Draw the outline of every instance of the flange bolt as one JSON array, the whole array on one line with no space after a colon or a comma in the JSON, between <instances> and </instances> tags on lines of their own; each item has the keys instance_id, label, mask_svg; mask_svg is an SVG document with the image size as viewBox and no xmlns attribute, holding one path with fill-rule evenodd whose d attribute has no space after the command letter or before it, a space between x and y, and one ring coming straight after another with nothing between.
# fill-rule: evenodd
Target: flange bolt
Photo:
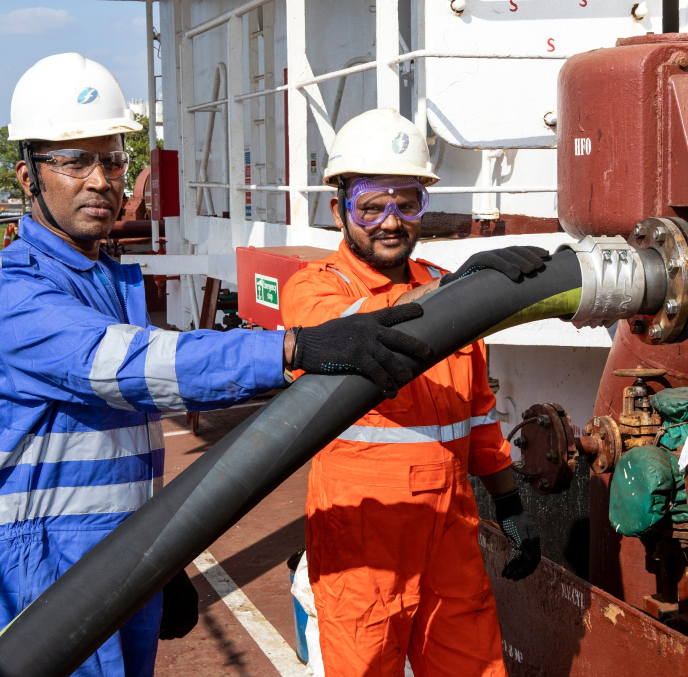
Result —
<instances>
[{"instance_id":1,"label":"flange bolt","mask_svg":"<svg viewBox=\"0 0 688 677\"><path fill-rule=\"evenodd\" d=\"M665 307L664 305L665 310L668 315L674 315L678 312L679 308L678 302L674 299L670 299L665 302Z\"/></svg>"},{"instance_id":2,"label":"flange bolt","mask_svg":"<svg viewBox=\"0 0 688 677\"><path fill-rule=\"evenodd\" d=\"M544 427L549 427L550 423L550 419L548 415L542 415L537 418L537 425Z\"/></svg>"},{"instance_id":3,"label":"flange bolt","mask_svg":"<svg viewBox=\"0 0 688 677\"><path fill-rule=\"evenodd\" d=\"M647 234L647 226L641 223L639 223L634 227L633 234L638 238L644 238Z\"/></svg>"},{"instance_id":4,"label":"flange bolt","mask_svg":"<svg viewBox=\"0 0 688 677\"><path fill-rule=\"evenodd\" d=\"M627 251L622 250L620 251L619 252L619 260L623 262L627 262L628 258L628 255Z\"/></svg>"},{"instance_id":5,"label":"flange bolt","mask_svg":"<svg viewBox=\"0 0 688 677\"><path fill-rule=\"evenodd\" d=\"M612 256L611 251L607 250L604 250L603 253L603 257L605 261L610 261L612 260Z\"/></svg>"},{"instance_id":6,"label":"flange bolt","mask_svg":"<svg viewBox=\"0 0 688 677\"><path fill-rule=\"evenodd\" d=\"M549 484L548 480L544 478L540 478L538 482L538 488L541 490L546 490L549 488Z\"/></svg>"},{"instance_id":7,"label":"flange bolt","mask_svg":"<svg viewBox=\"0 0 688 677\"><path fill-rule=\"evenodd\" d=\"M514 445L519 448L521 449L525 449L527 445L527 438L524 436L520 436L514 439Z\"/></svg>"},{"instance_id":8,"label":"flange bolt","mask_svg":"<svg viewBox=\"0 0 688 677\"><path fill-rule=\"evenodd\" d=\"M659 226L654 229L652 234L655 241L659 243L663 243L666 238L666 230L663 226Z\"/></svg>"},{"instance_id":9,"label":"flange bolt","mask_svg":"<svg viewBox=\"0 0 688 677\"><path fill-rule=\"evenodd\" d=\"M632 334L642 334L645 329L645 323L641 320L629 320L630 328Z\"/></svg>"},{"instance_id":10,"label":"flange bolt","mask_svg":"<svg viewBox=\"0 0 688 677\"><path fill-rule=\"evenodd\" d=\"M680 265L678 260L674 258L670 258L667 262L667 266L666 266L669 273L672 274L676 273L680 269Z\"/></svg>"},{"instance_id":11,"label":"flange bolt","mask_svg":"<svg viewBox=\"0 0 688 677\"><path fill-rule=\"evenodd\" d=\"M661 324L655 324L650 327L648 334L649 333L650 338L657 340L661 339L663 334L663 329Z\"/></svg>"},{"instance_id":12,"label":"flange bolt","mask_svg":"<svg viewBox=\"0 0 688 677\"><path fill-rule=\"evenodd\" d=\"M688 57L684 54L680 54L676 57L675 61L675 65L680 68L684 69L688 68Z\"/></svg>"}]
</instances>

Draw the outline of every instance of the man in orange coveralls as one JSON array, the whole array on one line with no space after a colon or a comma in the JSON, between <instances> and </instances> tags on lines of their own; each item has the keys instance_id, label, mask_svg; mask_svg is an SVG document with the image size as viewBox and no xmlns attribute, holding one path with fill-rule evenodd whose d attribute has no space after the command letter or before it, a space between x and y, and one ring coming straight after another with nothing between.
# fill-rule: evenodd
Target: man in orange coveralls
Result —
<instances>
[{"instance_id":1,"label":"man in orange coveralls","mask_svg":"<svg viewBox=\"0 0 688 677\"><path fill-rule=\"evenodd\" d=\"M309 479L306 532L309 575L315 598L326 677L403 676L407 653L416 677L506 677L494 597L478 544L478 511L466 474L478 475L496 502L498 519L513 548L502 574L517 581L533 572L540 561L539 537L530 517L523 509L512 477L509 445L503 439L487 379L484 342L478 341L428 370L349 428L314 458ZM474 255L458 272L450 274L428 262L409 258L419 235L421 217L427 206L426 186L436 181L425 140L413 124L391 109L376 109L353 119L340 130L332 147L324 182L339 187L339 196L331 200L331 211L345 238L337 253L296 273L284 288L281 303L285 326L312 326L337 318L409 302L447 282L485 267L497 269L515 279L542 267L545 249L517 247Z\"/></svg>"}]
</instances>

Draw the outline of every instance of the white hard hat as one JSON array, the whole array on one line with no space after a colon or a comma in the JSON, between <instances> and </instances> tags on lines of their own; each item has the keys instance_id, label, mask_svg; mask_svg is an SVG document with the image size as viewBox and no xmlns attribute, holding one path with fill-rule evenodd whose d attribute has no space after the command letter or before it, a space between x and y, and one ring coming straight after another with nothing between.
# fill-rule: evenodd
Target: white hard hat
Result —
<instances>
[{"instance_id":1,"label":"white hard hat","mask_svg":"<svg viewBox=\"0 0 688 677\"><path fill-rule=\"evenodd\" d=\"M103 136L142 130L142 125L135 121L133 112L128 108L124 93L115 77L103 66L76 53L66 53L48 57L38 62L21 77L14 90L11 106L11 123L9 127L9 140L27 140L32 139L54 141L69 140Z\"/></svg>"},{"instance_id":2,"label":"white hard hat","mask_svg":"<svg viewBox=\"0 0 688 677\"><path fill-rule=\"evenodd\" d=\"M368 111L354 118L345 124L336 135L329 153L329 161L324 173L323 184L338 186L337 177L351 175L393 175L416 176L423 185L431 185L440 180L434 173L434 167L430 160L427 144L423 135L413 123L391 108L381 108Z\"/></svg>"}]
</instances>

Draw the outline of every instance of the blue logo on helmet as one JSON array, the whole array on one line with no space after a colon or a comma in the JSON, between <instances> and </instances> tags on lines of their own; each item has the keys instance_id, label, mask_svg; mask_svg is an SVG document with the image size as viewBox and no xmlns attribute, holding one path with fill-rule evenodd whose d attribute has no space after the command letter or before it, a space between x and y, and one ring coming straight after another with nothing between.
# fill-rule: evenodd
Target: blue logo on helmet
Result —
<instances>
[{"instance_id":1,"label":"blue logo on helmet","mask_svg":"<svg viewBox=\"0 0 688 677\"><path fill-rule=\"evenodd\" d=\"M80 92L77 97L78 104L87 104L91 103L97 99L99 95L98 90L92 87L87 87Z\"/></svg>"}]
</instances>

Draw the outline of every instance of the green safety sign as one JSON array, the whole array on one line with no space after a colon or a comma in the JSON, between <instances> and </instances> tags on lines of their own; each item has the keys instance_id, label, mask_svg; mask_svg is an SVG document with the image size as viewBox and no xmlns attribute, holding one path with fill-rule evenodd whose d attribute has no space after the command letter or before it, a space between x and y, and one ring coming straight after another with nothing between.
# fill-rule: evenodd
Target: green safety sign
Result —
<instances>
[{"instance_id":1,"label":"green safety sign","mask_svg":"<svg viewBox=\"0 0 688 677\"><path fill-rule=\"evenodd\" d=\"M278 280L274 278L255 273L256 302L274 309L279 309L279 301Z\"/></svg>"}]
</instances>

